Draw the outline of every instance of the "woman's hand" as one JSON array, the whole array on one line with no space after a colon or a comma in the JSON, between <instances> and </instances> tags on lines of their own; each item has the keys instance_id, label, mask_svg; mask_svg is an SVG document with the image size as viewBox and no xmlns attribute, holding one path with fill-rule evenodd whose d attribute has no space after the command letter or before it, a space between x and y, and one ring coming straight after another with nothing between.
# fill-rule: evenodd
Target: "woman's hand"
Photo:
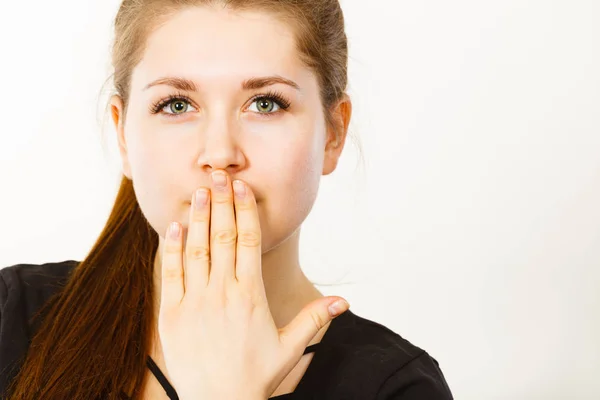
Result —
<instances>
[{"instance_id":1,"label":"woman's hand","mask_svg":"<svg viewBox=\"0 0 600 400\"><path fill-rule=\"evenodd\" d=\"M347 310L348 304L339 297L324 297L309 304L285 327L278 330L271 315L262 278L261 259L261 232L255 198L246 184L236 180L236 193L234 197L229 177L224 171L218 171L225 176L225 185L219 188L213 175L211 190L203 189L207 199L203 206L195 197L191 206L187 239L184 252L181 226L176 223L176 236L170 229L165 238L162 263L161 301L159 315L159 333L166 365L172 383L182 400L203 399L236 400L265 400L271 395L302 357L305 348L323 326L334 318L327 308L338 299L344 302L336 316ZM245 194L237 195L238 182L245 190Z\"/></svg>"}]
</instances>

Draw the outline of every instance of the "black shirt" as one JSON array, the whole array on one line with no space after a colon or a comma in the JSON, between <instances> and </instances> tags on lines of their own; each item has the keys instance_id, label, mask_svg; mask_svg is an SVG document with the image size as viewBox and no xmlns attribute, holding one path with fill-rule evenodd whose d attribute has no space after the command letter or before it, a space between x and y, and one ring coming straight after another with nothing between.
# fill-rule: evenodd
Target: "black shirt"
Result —
<instances>
[{"instance_id":1,"label":"black shirt","mask_svg":"<svg viewBox=\"0 0 600 400\"><path fill-rule=\"evenodd\" d=\"M294 392L270 398L281 400L307 399L414 400L443 400L454 399L437 362L428 353L412 344L385 326L359 316L349 310L333 320L320 343L307 347L305 354L314 351L314 356ZM16 375L28 350L32 336L37 328L27 323L48 298L66 285L70 271L77 265L77 261L70 260L56 263L34 264L20 264L0 269L0 398L4 398L4 393L9 383ZM172 399L176 398L174 391L160 371L154 368L152 360L148 357L148 366L163 386Z\"/></svg>"}]
</instances>

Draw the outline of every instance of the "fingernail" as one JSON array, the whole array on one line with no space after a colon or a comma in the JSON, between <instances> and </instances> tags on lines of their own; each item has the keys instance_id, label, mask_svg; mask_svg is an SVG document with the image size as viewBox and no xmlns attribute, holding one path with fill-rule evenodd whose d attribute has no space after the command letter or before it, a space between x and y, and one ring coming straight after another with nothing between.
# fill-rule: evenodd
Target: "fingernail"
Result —
<instances>
[{"instance_id":1,"label":"fingernail","mask_svg":"<svg viewBox=\"0 0 600 400\"><path fill-rule=\"evenodd\" d=\"M329 311L330 315L334 317L344 312L349 308L349 304L345 301L343 300L339 300L330 305L329 307Z\"/></svg>"},{"instance_id":2,"label":"fingernail","mask_svg":"<svg viewBox=\"0 0 600 400\"><path fill-rule=\"evenodd\" d=\"M208 195L207 190L203 189L197 189L195 193L194 205L197 210L201 210L206 204L207 203Z\"/></svg>"},{"instance_id":3,"label":"fingernail","mask_svg":"<svg viewBox=\"0 0 600 400\"><path fill-rule=\"evenodd\" d=\"M175 222L172 222L169 227L169 234L171 239L175 239L175 240L179 238L180 231L179 226L179 224Z\"/></svg>"},{"instance_id":4,"label":"fingernail","mask_svg":"<svg viewBox=\"0 0 600 400\"><path fill-rule=\"evenodd\" d=\"M235 195L239 197L239 198L243 198L245 194L245 188L244 184L240 181L237 181L237 180L233 182L233 187Z\"/></svg>"},{"instance_id":5,"label":"fingernail","mask_svg":"<svg viewBox=\"0 0 600 400\"><path fill-rule=\"evenodd\" d=\"M222 172L213 172L211 176L212 176L212 180L215 186L216 187L221 189L226 187L227 181L227 176Z\"/></svg>"}]
</instances>

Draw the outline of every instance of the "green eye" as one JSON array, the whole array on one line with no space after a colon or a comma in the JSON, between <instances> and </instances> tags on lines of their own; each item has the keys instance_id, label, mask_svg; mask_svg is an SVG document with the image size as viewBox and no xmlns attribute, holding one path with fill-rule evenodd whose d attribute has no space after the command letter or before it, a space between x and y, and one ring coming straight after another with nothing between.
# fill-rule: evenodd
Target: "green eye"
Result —
<instances>
[{"instance_id":1,"label":"green eye","mask_svg":"<svg viewBox=\"0 0 600 400\"><path fill-rule=\"evenodd\" d=\"M179 114L184 113L187 109L188 103L184 101L178 100L170 103L169 110L174 114Z\"/></svg>"},{"instance_id":2,"label":"green eye","mask_svg":"<svg viewBox=\"0 0 600 400\"><path fill-rule=\"evenodd\" d=\"M278 112L281 107L277 102L270 98L266 97L262 97L255 99L250 107L251 110L254 104L256 104L256 112L263 114L268 114Z\"/></svg>"},{"instance_id":3,"label":"green eye","mask_svg":"<svg viewBox=\"0 0 600 400\"><path fill-rule=\"evenodd\" d=\"M151 114L161 114L167 117L177 117L180 115L186 114L192 111L196 111L192 104L193 102L187 96L179 94L171 95L155 103L150 106L149 110Z\"/></svg>"},{"instance_id":4,"label":"green eye","mask_svg":"<svg viewBox=\"0 0 600 400\"><path fill-rule=\"evenodd\" d=\"M258 109L261 111L270 112L275 108L275 103L268 99L258 99L257 102Z\"/></svg>"},{"instance_id":5,"label":"green eye","mask_svg":"<svg viewBox=\"0 0 600 400\"><path fill-rule=\"evenodd\" d=\"M177 117L180 115L186 114L191 111L197 111L192 104L193 102L186 96L182 94L174 94L149 106L150 114L161 114L167 117ZM249 108L255 108L253 112L263 117L269 117L277 115L281 111L286 111L290 107L291 103L282 95L277 92L271 92L255 97Z\"/></svg>"}]
</instances>

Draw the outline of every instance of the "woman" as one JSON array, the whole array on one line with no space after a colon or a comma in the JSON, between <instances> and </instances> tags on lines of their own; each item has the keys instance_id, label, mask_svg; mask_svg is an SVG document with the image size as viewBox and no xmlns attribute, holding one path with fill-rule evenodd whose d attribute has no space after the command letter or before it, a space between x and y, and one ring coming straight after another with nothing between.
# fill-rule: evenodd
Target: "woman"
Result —
<instances>
[{"instance_id":1,"label":"woman","mask_svg":"<svg viewBox=\"0 0 600 400\"><path fill-rule=\"evenodd\" d=\"M105 398L164 399L448 399L453 398L435 359L385 327L353 314L341 297L324 297L303 274L298 258L300 228L316 200L320 177L334 172L344 145L351 115L351 101L345 93L347 81L347 45L342 12L337 0L222 0L124 0L116 18L113 56L115 94L109 101L118 139L124 177L107 225L84 261L12 266L0 271L0 392L12 399L80 399Z\"/></svg>"}]
</instances>

